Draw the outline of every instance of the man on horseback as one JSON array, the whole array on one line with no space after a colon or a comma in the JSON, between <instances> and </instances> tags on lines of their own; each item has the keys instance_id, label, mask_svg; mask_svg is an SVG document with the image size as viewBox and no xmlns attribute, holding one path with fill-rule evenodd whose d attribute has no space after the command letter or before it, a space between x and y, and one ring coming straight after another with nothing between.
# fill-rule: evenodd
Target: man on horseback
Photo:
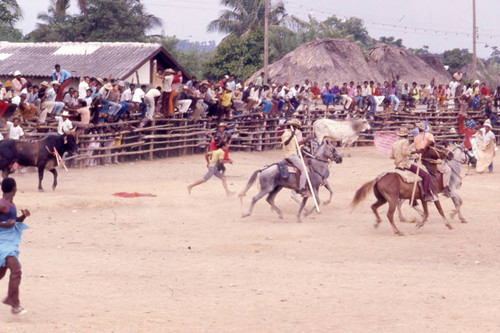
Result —
<instances>
[{"instance_id":1,"label":"man on horseback","mask_svg":"<svg viewBox=\"0 0 500 333\"><path fill-rule=\"evenodd\" d=\"M414 139L414 145L416 152L421 153L425 148L435 145L434 137L431 132L431 126L423 122L421 122L416 125L421 131ZM451 177L451 169L448 165L445 160L440 160L437 166L438 172L442 173L443 181L443 195L450 197L449 185Z\"/></svg>"},{"instance_id":2,"label":"man on horseback","mask_svg":"<svg viewBox=\"0 0 500 333\"><path fill-rule=\"evenodd\" d=\"M307 195L306 184L306 173L307 171L301 159L298 154L297 145L296 145L294 137L297 139L299 146L313 138L309 136L304 139L303 140L302 133L300 130L301 124L300 120L296 119L292 119L285 123L286 128L281 138L283 146L283 151L286 159L296 167L301 173L300 175L299 188L300 191L303 196Z\"/></svg>"},{"instance_id":3,"label":"man on horseback","mask_svg":"<svg viewBox=\"0 0 500 333\"><path fill-rule=\"evenodd\" d=\"M430 175L426 171L421 168L418 168L415 164L411 163L410 157L412 152L408 138L409 132L408 128L402 127L397 133L400 138L399 140L393 143L390 158L396 160L394 161L396 169L408 170L416 174L418 169L418 176L422 177L423 183L423 189L424 193L423 198L424 201L433 201L433 197L430 190Z\"/></svg>"}]
</instances>

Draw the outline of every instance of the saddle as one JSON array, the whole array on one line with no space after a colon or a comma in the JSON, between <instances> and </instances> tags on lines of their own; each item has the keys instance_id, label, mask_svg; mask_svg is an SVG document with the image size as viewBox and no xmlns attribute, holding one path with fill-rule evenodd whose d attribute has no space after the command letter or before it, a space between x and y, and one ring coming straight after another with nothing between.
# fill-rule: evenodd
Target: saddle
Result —
<instances>
[{"instance_id":1,"label":"saddle","mask_svg":"<svg viewBox=\"0 0 500 333\"><path fill-rule=\"evenodd\" d=\"M395 169L394 172L398 174L402 179L405 183L412 183L412 185L415 181L420 182L422 181L422 178L416 174L408 170L399 169Z\"/></svg>"},{"instance_id":2,"label":"saddle","mask_svg":"<svg viewBox=\"0 0 500 333\"><path fill-rule=\"evenodd\" d=\"M292 163L286 159L277 163L280 173L280 174L283 179L287 179L289 178L291 174L295 175L297 184L297 187L299 187L300 178L301 174L301 171L295 167ZM309 166L308 159L305 159L307 169Z\"/></svg>"}]
</instances>

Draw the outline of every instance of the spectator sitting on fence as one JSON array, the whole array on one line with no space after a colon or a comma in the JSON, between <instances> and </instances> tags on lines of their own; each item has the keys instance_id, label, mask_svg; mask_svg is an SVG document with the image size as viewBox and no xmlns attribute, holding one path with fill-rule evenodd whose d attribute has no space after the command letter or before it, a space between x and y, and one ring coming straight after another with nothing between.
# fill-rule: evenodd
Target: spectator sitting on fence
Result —
<instances>
[{"instance_id":1,"label":"spectator sitting on fence","mask_svg":"<svg viewBox=\"0 0 500 333\"><path fill-rule=\"evenodd\" d=\"M145 118L146 113L146 109L147 105L144 101L146 86L147 85L141 85L140 87L134 90L132 101L138 104L139 106L139 110L141 119Z\"/></svg>"},{"instance_id":2,"label":"spectator sitting on fence","mask_svg":"<svg viewBox=\"0 0 500 333\"><path fill-rule=\"evenodd\" d=\"M27 94L23 93L19 96L20 100L18 108L20 115L21 116L23 120L30 120L36 115L38 108L34 105L28 103L26 99L27 99Z\"/></svg>"},{"instance_id":3,"label":"spectator sitting on fence","mask_svg":"<svg viewBox=\"0 0 500 333\"><path fill-rule=\"evenodd\" d=\"M71 74L67 71L61 68L59 64L55 64L54 70L52 74L52 79L54 82L58 82L59 90L56 97L56 101L61 102L63 101L63 95L65 87L67 87L72 82L72 78Z\"/></svg>"},{"instance_id":4,"label":"spectator sitting on fence","mask_svg":"<svg viewBox=\"0 0 500 333\"><path fill-rule=\"evenodd\" d=\"M69 114L66 110L62 112L61 116L56 116L55 118L58 122L57 134L63 135L66 131L67 132L73 129L73 126L71 120L69 120Z\"/></svg>"},{"instance_id":5,"label":"spectator sitting on fence","mask_svg":"<svg viewBox=\"0 0 500 333\"><path fill-rule=\"evenodd\" d=\"M465 122L465 127L468 128L475 129L477 126L475 120L472 118L472 114L468 114L467 116L467 120Z\"/></svg>"},{"instance_id":6,"label":"spectator sitting on fence","mask_svg":"<svg viewBox=\"0 0 500 333\"><path fill-rule=\"evenodd\" d=\"M155 111L156 99L157 99L162 95L161 91L161 87L157 87L157 88L150 89L144 96L144 100L147 106L147 111L145 115L143 116L140 124L139 127L144 127L144 126L148 121L152 121L154 116Z\"/></svg>"},{"instance_id":7,"label":"spectator sitting on fence","mask_svg":"<svg viewBox=\"0 0 500 333\"><path fill-rule=\"evenodd\" d=\"M59 88L59 82L55 81L54 81L49 85L52 86L45 91L45 101L48 102L53 103L48 106L52 105L52 107L51 116L55 116L60 114L63 109L65 104L64 103L60 101L56 101L57 92Z\"/></svg>"}]
</instances>

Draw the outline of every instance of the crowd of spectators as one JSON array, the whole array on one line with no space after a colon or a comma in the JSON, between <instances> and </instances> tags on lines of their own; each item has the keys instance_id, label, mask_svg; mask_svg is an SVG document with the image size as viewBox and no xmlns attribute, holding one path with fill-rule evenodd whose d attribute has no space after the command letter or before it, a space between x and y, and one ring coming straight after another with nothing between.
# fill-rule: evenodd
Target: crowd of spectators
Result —
<instances>
[{"instance_id":1,"label":"crowd of spectators","mask_svg":"<svg viewBox=\"0 0 500 333\"><path fill-rule=\"evenodd\" d=\"M496 127L497 113L500 107L500 86L493 92L484 84L477 81L467 85L459 68L449 83L436 83L433 79L430 83L403 82L397 74L381 84L371 81L342 83L328 82L321 84L307 80L300 84L273 82L264 83L264 72L247 84L243 81L237 82L234 75L224 75L218 80L209 79L198 81L196 76L184 83L182 72L171 69L156 69L155 62L154 76L150 87L107 78L84 76L76 89L69 86L73 79L69 72L55 64L51 82L44 81L36 86L23 77L21 71L16 71L12 80L0 85L0 127L8 126L10 138L22 138L23 133L19 121L30 121L38 125L50 123L57 124L57 131L61 134L69 130L76 130L77 134L92 133L92 126L101 123L115 124L132 119L140 120L138 127L147 126L154 117L166 118L183 117L195 122L204 117L211 117L218 121L250 115L287 117L301 108L314 114L322 103L328 112L332 108L331 116L343 114L346 118L363 116L373 119L380 106L392 113L409 112L419 104L424 105L428 109L443 109L451 103L465 117L469 110L482 110L485 116ZM474 126L469 120L465 126ZM118 127L109 127L117 133Z\"/></svg>"}]
</instances>

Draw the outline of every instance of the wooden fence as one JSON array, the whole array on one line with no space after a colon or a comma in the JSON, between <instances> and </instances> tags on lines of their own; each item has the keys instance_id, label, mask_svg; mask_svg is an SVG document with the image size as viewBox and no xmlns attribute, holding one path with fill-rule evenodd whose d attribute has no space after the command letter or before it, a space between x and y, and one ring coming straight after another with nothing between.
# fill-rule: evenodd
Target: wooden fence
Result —
<instances>
[{"instance_id":1,"label":"wooden fence","mask_svg":"<svg viewBox=\"0 0 500 333\"><path fill-rule=\"evenodd\" d=\"M217 121L205 118L195 123L186 118L169 119L156 118L149 127L140 128L137 120L114 124L103 123L93 127L79 136L79 143L80 149L77 155L72 158L76 164L81 167L87 165L89 161L97 159L99 164L110 163L118 158L122 160L147 160L192 154L205 153L208 149L210 138L217 127ZM445 138L452 141L462 141L463 136L457 133L453 133L452 128L458 130L458 112L452 108L439 112L428 110L423 106L419 106L411 112L386 112L379 110L371 122L372 130L360 134L357 145L368 145L373 144L374 133L381 130L388 131L396 130L405 124L413 123L427 119L432 127L433 133L437 140ZM277 117L262 117L258 115L246 115L233 118L227 122L229 129L233 135L231 150L257 151L275 149L281 146L280 136L283 130L283 125L284 120ZM304 125L302 129L304 134L310 134L314 120L326 117L324 107L310 112L300 111L294 116L303 120ZM49 131L57 130L56 125L36 127L34 123L23 123L27 139L37 139L42 137ZM346 115L330 109L326 115L338 119L345 119ZM473 112L475 120L481 120L483 112ZM496 127L493 131L499 141L500 128Z\"/></svg>"}]
</instances>

